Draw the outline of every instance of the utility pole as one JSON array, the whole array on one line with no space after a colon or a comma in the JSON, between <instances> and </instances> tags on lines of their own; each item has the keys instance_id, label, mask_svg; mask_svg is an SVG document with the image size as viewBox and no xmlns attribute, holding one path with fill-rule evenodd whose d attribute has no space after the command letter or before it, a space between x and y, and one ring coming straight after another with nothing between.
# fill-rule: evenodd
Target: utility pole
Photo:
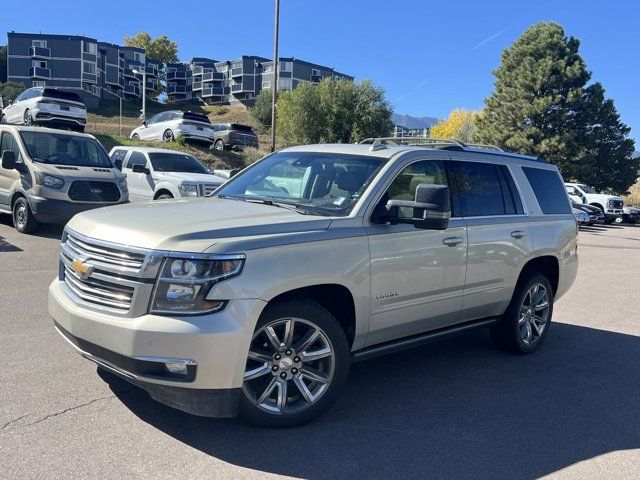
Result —
<instances>
[{"instance_id":1,"label":"utility pole","mask_svg":"<svg viewBox=\"0 0 640 480\"><path fill-rule=\"evenodd\" d=\"M122 136L122 93L119 97L119 136Z\"/></svg>"},{"instance_id":2,"label":"utility pole","mask_svg":"<svg viewBox=\"0 0 640 480\"><path fill-rule=\"evenodd\" d=\"M279 64L278 53L279 18L279 10L280 0L275 0L275 12L274 35L274 45L273 68L272 97L272 110L271 121L272 125L271 152L275 151L276 145L276 106L278 86L278 68Z\"/></svg>"}]
</instances>

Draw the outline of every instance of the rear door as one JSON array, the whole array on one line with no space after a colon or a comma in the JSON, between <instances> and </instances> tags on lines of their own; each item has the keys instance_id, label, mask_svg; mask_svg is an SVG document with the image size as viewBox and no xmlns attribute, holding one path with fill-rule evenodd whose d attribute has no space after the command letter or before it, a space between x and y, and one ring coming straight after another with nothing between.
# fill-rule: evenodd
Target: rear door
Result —
<instances>
[{"instance_id":1,"label":"rear door","mask_svg":"<svg viewBox=\"0 0 640 480\"><path fill-rule=\"evenodd\" d=\"M509 302L522 266L531 255L531 241L528 218L525 214L521 198L509 168L505 165L481 162L454 161L452 170L459 194L462 213L468 236L468 252L466 278L463 301L464 318L470 320L502 314Z\"/></svg>"},{"instance_id":2,"label":"rear door","mask_svg":"<svg viewBox=\"0 0 640 480\"><path fill-rule=\"evenodd\" d=\"M9 203L11 187L20 177L20 173L15 170L6 170L0 166L0 204L4 207L8 207ZM3 151L13 151L16 157L16 160L23 161L17 141L12 133L5 131L0 133L0 159Z\"/></svg>"},{"instance_id":3,"label":"rear door","mask_svg":"<svg viewBox=\"0 0 640 480\"><path fill-rule=\"evenodd\" d=\"M153 199L154 191L154 186L151 174L139 173L133 172L133 165L140 165L150 169L150 163L144 153L132 150L123 170L127 177L127 183L129 191L129 196L131 201L141 201Z\"/></svg>"}]
</instances>

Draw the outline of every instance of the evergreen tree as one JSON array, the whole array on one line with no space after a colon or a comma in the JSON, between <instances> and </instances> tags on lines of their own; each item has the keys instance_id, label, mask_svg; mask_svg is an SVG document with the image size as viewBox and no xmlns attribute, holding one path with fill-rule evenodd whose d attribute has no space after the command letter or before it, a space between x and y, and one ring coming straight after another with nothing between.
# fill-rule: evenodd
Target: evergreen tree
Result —
<instances>
[{"instance_id":1,"label":"evergreen tree","mask_svg":"<svg viewBox=\"0 0 640 480\"><path fill-rule=\"evenodd\" d=\"M483 143L495 144L509 151L538 155L557 165L565 176L581 178L590 168L583 161L583 148L581 144L585 127L578 121L583 102L584 88L590 77L585 64L578 52L580 42L572 37L566 37L563 29L559 24L543 22L532 26L523 33L512 46L506 48L502 55L501 64L494 72L496 79L494 93L485 101L486 107L478 123L478 140Z\"/></svg>"},{"instance_id":2,"label":"evergreen tree","mask_svg":"<svg viewBox=\"0 0 640 480\"><path fill-rule=\"evenodd\" d=\"M640 164L640 158L633 158L635 147L634 141L629 138L630 128L620 121L620 117L612 99L605 99L605 91L600 83L595 83L586 89L580 122L586 124L585 141L585 163L590 165L590 170L579 179L599 190L608 189L617 193L624 193L637 181Z\"/></svg>"}]
</instances>

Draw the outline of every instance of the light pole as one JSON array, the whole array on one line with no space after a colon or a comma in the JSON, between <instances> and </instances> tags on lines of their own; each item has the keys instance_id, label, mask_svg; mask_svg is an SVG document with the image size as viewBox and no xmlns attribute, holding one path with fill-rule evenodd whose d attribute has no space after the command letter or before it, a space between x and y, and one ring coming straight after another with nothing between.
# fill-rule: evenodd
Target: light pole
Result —
<instances>
[{"instance_id":1,"label":"light pole","mask_svg":"<svg viewBox=\"0 0 640 480\"><path fill-rule=\"evenodd\" d=\"M146 57L145 59L145 64L139 69L141 70L135 69L132 70L134 74L138 74L142 73L142 101L141 120L144 121L146 120Z\"/></svg>"},{"instance_id":2,"label":"light pole","mask_svg":"<svg viewBox=\"0 0 640 480\"><path fill-rule=\"evenodd\" d=\"M278 68L279 64L278 53L279 18L279 8L280 0L275 0L275 12L274 35L274 45L273 68L272 97L272 110L271 121L272 125L271 152L275 151L276 145L276 106L278 86Z\"/></svg>"}]
</instances>

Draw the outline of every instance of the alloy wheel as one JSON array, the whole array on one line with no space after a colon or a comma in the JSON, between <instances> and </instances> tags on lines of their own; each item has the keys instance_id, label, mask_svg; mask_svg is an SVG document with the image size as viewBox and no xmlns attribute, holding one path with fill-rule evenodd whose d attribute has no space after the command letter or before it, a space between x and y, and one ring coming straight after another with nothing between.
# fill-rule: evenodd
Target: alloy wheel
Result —
<instances>
[{"instance_id":1,"label":"alloy wheel","mask_svg":"<svg viewBox=\"0 0 640 480\"><path fill-rule=\"evenodd\" d=\"M26 126L31 126L32 124L32 118L29 110L26 110L23 116L24 124Z\"/></svg>"},{"instance_id":2,"label":"alloy wheel","mask_svg":"<svg viewBox=\"0 0 640 480\"><path fill-rule=\"evenodd\" d=\"M173 134L171 130L166 130L164 133L164 141L167 142L173 142L174 138Z\"/></svg>"},{"instance_id":3,"label":"alloy wheel","mask_svg":"<svg viewBox=\"0 0 640 480\"><path fill-rule=\"evenodd\" d=\"M27 219L27 211L26 207L27 206L22 203L20 203L15 210L15 220L18 225L22 226L26 223Z\"/></svg>"},{"instance_id":4,"label":"alloy wheel","mask_svg":"<svg viewBox=\"0 0 640 480\"><path fill-rule=\"evenodd\" d=\"M335 352L327 334L319 327L312 322L298 318L281 318L268 323L257 330L254 334L250 347L244 375L243 390L248 400L261 409L270 413L283 414L298 412L315 404L327 390L333 378L335 367Z\"/></svg>"},{"instance_id":5,"label":"alloy wheel","mask_svg":"<svg viewBox=\"0 0 640 480\"><path fill-rule=\"evenodd\" d=\"M550 310L550 297L547 288L541 283L535 283L527 292L523 300L520 310L520 315L518 323L521 341L526 345L530 346L537 342L542 336L549 322Z\"/></svg>"}]
</instances>

